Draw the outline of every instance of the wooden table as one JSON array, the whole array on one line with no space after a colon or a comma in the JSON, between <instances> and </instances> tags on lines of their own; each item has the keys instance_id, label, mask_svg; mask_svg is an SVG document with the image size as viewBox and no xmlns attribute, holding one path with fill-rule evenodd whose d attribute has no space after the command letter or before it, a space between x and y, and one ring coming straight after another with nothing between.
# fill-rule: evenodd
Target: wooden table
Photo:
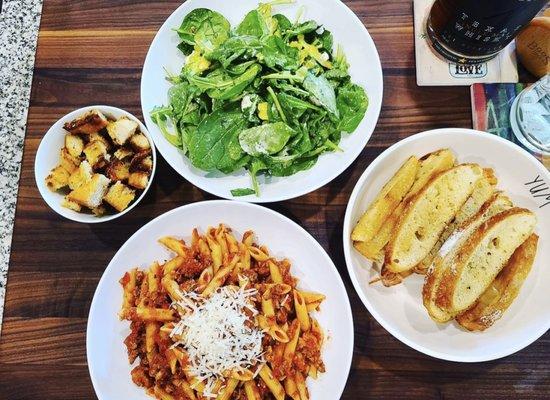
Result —
<instances>
[{"instance_id":1,"label":"wooden table","mask_svg":"<svg viewBox=\"0 0 550 400\"><path fill-rule=\"evenodd\" d=\"M59 117L76 108L91 104L117 105L141 117L139 88L142 65L149 45L160 25L179 5L181 1L93 1L45 0L38 46L11 257L3 331L0 340L0 400L41 399L70 400L95 399L86 364L85 334L87 317L94 290L108 262L125 240L141 226L155 217L182 204L213 198L182 179L161 157L153 186L142 204L129 214L111 223L84 225L64 220L48 208L41 198L35 185L33 167L36 149L43 134ZM486 399L550 399L550 332L520 353L501 360L480 364L459 364L436 360L409 348L391 336L366 311L352 287L344 263L341 236L345 207L354 184L371 161L386 148L400 139L420 131L440 127L471 127L469 89L464 87L417 87L415 79L411 1L353 0L346 2L366 25L378 46L384 70L384 103L377 127L368 145L354 164L332 183L306 196L269 206L300 223L323 245L337 265L349 293L355 320L355 353L351 372L343 399L454 399L481 398Z\"/></svg>"}]
</instances>

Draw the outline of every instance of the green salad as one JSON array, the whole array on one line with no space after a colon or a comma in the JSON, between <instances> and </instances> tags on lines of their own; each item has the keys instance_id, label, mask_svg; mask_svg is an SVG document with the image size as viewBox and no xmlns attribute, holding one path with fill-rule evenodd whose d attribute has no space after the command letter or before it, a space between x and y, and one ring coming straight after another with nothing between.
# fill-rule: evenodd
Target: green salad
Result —
<instances>
[{"instance_id":1,"label":"green salad","mask_svg":"<svg viewBox=\"0 0 550 400\"><path fill-rule=\"evenodd\" d=\"M152 110L151 116L169 142L183 151L196 168L206 171L219 171L226 174L245 168L251 175L251 188L236 188L231 191L232 196L259 195L257 175L288 176L312 167L323 152L341 151L338 146L342 132L353 133L363 118L368 106L368 99L364 89L351 81L345 56L340 46L333 53L333 35L314 20L290 21L285 15L273 13L273 6L290 2L279 0L264 4L249 12L238 26L232 28L226 18L218 12L203 8L194 9L184 19L177 32L181 41L177 47L188 57L179 75L168 74L167 78L173 85L168 91L169 104Z\"/></svg>"}]
</instances>

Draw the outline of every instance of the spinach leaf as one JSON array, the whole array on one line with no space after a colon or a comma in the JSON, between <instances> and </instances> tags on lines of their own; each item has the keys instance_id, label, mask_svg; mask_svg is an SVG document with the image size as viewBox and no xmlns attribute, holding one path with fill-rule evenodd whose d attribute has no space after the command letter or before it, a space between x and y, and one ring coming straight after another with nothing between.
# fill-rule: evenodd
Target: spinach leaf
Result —
<instances>
[{"instance_id":1,"label":"spinach leaf","mask_svg":"<svg viewBox=\"0 0 550 400\"><path fill-rule=\"evenodd\" d=\"M252 10L247 14L243 20L238 26L235 32L239 35L249 35L254 36L259 38L269 33L269 29L266 22L263 17L258 10Z\"/></svg>"},{"instance_id":2,"label":"spinach leaf","mask_svg":"<svg viewBox=\"0 0 550 400\"><path fill-rule=\"evenodd\" d=\"M239 142L242 149L248 154L252 156L256 156L274 154L280 151L285 145L291 136L295 135L295 131L283 122L277 122L275 123L270 123L258 126L241 131L239 135Z\"/></svg>"},{"instance_id":3,"label":"spinach leaf","mask_svg":"<svg viewBox=\"0 0 550 400\"><path fill-rule=\"evenodd\" d=\"M254 189L248 188L236 188L238 189L233 189L230 191L233 196L235 197L239 197L251 195L256 193Z\"/></svg>"},{"instance_id":4,"label":"spinach leaf","mask_svg":"<svg viewBox=\"0 0 550 400\"><path fill-rule=\"evenodd\" d=\"M273 34L277 27L277 21L272 16L272 4L268 3L260 3L259 7L255 10L250 11L236 29L236 33L239 35L250 35L260 37Z\"/></svg>"},{"instance_id":5,"label":"spinach leaf","mask_svg":"<svg viewBox=\"0 0 550 400\"><path fill-rule=\"evenodd\" d=\"M353 83L349 83L339 88L336 100L338 109L340 114L340 120L338 124L339 130L351 133L358 127L364 116L368 107L368 99L363 88Z\"/></svg>"},{"instance_id":6,"label":"spinach leaf","mask_svg":"<svg viewBox=\"0 0 550 400\"><path fill-rule=\"evenodd\" d=\"M184 19L177 32L182 41L190 45L196 46L205 53L210 53L216 47L222 43L229 37L230 29L230 24L224 16L217 12L203 8L198 8L190 12Z\"/></svg>"},{"instance_id":7,"label":"spinach leaf","mask_svg":"<svg viewBox=\"0 0 550 400\"><path fill-rule=\"evenodd\" d=\"M189 143L189 158L194 166L205 171L212 171L217 170L225 172L230 172L235 170L242 166L241 162L245 155L239 144L238 135L247 125L247 121L239 110L234 110L218 109L204 119L190 138Z\"/></svg>"},{"instance_id":8,"label":"spinach leaf","mask_svg":"<svg viewBox=\"0 0 550 400\"><path fill-rule=\"evenodd\" d=\"M264 42L264 44L261 53L266 64L270 68L280 67L285 70L291 70L293 71L299 68L298 50L286 44L283 39L277 36L269 36Z\"/></svg>"},{"instance_id":9,"label":"spinach leaf","mask_svg":"<svg viewBox=\"0 0 550 400\"><path fill-rule=\"evenodd\" d=\"M276 14L272 17L277 21L277 25L278 31L282 34L283 34L292 27L292 23L290 21L285 15L281 14Z\"/></svg>"},{"instance_id":10,"label":"spinach leaf","mask_svg":"<svg viewBox=\"0 0 550 400\"><path fill-rule=\"evenodd\" d=\"M336 98L334 89L328 80L323 76L316 76L310 73L308 73L303 83L303 87L328 111L339 119L339 111L336 104Z\"/></svg>"}]
</instances>

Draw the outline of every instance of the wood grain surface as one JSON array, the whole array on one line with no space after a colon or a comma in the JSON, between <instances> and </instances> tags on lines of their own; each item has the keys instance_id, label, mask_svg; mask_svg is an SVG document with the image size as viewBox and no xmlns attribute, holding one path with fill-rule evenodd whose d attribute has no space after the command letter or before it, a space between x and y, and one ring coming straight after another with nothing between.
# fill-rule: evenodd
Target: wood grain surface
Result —
<instances>
[{"instance_id":1,"label":"wood grain surface","mask_svg":"<svg viewBox=\"0 0 550 400\"><path fill-rule=\"evenodd\" d=\"M141 117L139 89L142 64L150 42L163 21L180 5L180 1L89 0L85 1L45 0L38 45L9 272L4 324L0 341L0 400L65 400L96 399L86 366L85 333L87 317L94 290L106 265L124 241L142 225L159 215L182 204L214 198L185 181L160 157L154 184L141 205L115 222L92 225L83 225L62 219L47 207L35 186L33 166L36 149L43 134L59 117L81 106L92 104L107 104L123 108ZM351 300L355 322L355 351L352 368L343 399L546 399L550 398L550 333L515 355L494 362L471 364L460 364L436 360L409 348L388 334L366 311L353 289L345 268L341 236L345 207L354 184L370 162L386 148L400 139L423 130L442 127L471 127L469 89L464 87L417 87L415 81L411 0L352 0L346 2L365 24L377 45L383 65L385 92L381 116L372 138L356 162L338 178L321 189L296 199L267 206L301 223L322 245L334 260L345 283Z\"/></svg>"}]
</instances>

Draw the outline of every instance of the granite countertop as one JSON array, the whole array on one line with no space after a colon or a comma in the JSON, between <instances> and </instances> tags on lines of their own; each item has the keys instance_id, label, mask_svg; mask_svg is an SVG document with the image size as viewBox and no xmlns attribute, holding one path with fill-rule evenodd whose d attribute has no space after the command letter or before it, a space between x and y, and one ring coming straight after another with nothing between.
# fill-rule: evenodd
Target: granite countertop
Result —
<instances>
[{"instance_id":1,"label":"granite countertop","mask_svg":"<svg viewBox=\"0 0 550 400\"><path fill-rule=\"evenodd\" d=\"M0 272L0 332L1 327L14 219L21 163L34 64L36 47L42 7L42 0L6 0L0 3L2 9L0 15L0 70L0 205Z\"/></svg>"}]
</instances>

